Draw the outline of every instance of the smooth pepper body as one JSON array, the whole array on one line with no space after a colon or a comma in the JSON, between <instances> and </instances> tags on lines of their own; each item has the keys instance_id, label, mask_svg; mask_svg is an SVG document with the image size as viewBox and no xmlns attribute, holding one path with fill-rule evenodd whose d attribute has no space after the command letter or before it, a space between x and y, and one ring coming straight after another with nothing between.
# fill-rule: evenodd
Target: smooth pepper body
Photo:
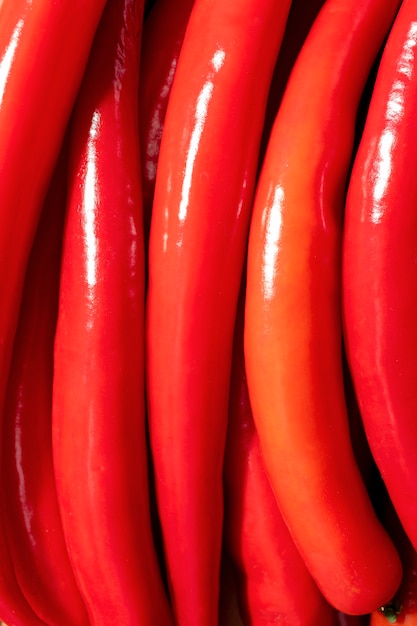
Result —
<instances>
[{"instance_id":1,"label":"smooth pepper body","mask_svg":"<svg viewBox=\"0 0 417 626\"><path fill-rule=\"evenodd\" d=\"M366 613L391 597L401 580L401 564L394 545L378 520L359 471L351 445L343 383L341 305L341 260L344 196L352 153L357 107L369 71L389 29L399 3L395 1L331 0L324 4L305 41L289 79L271 134L256 192L249 239L247 291L245 315L245 354L250 400L266 466L280 509L298 548L323 594L334 607L346 613Z\"/></svg>"},{"instance_id":2,"label":"smooth pepper body","mask_svg":"<svg viewBox=\"0 0 417 626\"><path fill-rule=\"evenodd\" d=\"M415 320L417 269L417 247L416 243L417 215L416 207L417 187L414 166L417 156L417 119L414 111L417 94L417 13L415 2L403 1L383 51L363 131L348 188L343 245L343 311L346 348L356 394L370 448L397 512L413 544L417 550L417 487L415 479L417 472L417 423L416 368L417 332Z\"/></svg>"},{"instance_id":3,"label":"smooth pepper body","mask_svg":"<svg viewBox=\"0 0 417 626\"><path fill-rule=\"evenodd\" d=\"M60 508L70 559L93 626L151 624L155 626L171 626L172 619L156 554L151 523L145 415L144 372L144 253L137 100L140 43L144 4L135 0L109 0L99 25L74 111L71 128L68 201L64 236L58 318L55 343L55 367L53 393L53 453Z\"/></svg>"},{"instance_id":4,"label":"smooth pepper body","mask_svg":"<svg viewBox=\"0 0 417 626\"><path fill-rule=\"evenodd\" d=\"M150 432L158 504L167 565L168 580L177 623L183 626L214 626L218 619L219 574L222 537L223 501L222 472L227 423L228 397L235 313L246 247L248 226L260 140L270 79L282 37L290 3L267 0L222 1L196 0L192 11L179 57L166 114L159 156L151 223L149 253L149 284L147 304L147 384Z\"/></svg>"},{"instance_id":5,"label":"smooth pepper body","mask_svg":"<svg viewBox=\"0 0 417 626\"><path fill-rule=\"evenodd\" d=\"M105 4L105 0L51 2L43 0L16 0L0 4L0 278L0 413L3 413L6 389L28 258L45 196L87 60L93 36ZM0 522L0 616L10 626L18 626L40 622L26 604L17 585L7 545L3 517Z\"/></svg>"}]
</instances>

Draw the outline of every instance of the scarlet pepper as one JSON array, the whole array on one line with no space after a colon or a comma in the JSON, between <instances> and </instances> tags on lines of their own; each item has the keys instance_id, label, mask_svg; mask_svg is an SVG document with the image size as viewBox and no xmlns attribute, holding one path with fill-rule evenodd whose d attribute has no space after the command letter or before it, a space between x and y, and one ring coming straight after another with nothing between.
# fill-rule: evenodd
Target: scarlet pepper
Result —
<instances>
[{"instance_id":1,"label":"scarlet pepper","mask_svg":"<svg viewBox=\"0 0 417 626\"><path fill-rule=\"evenodd\" d=\"M217 624L223 512L222 470L227 424L228 398L235 312L242 272L260 140L269 85L291 2L270 0L196 0L189 20L176 71L166 114L157 170L149 246L149 285L147 305L147 386L149 405L150 438L154 463L157 497L172 600L177 623L183 626L211 626Z\"/></svg>"},{"instance_id":2,"label":"scarlet pepper","mask_svg":"<svg viewBox=\"0 0 417 626\"><path fill-rule=\"evenodd\" d=\"M415 354L417 347L417 331L414 316L416 298L415 281L417 277L417 247L414 234L417 227L415 204L417 185L413 170L416 157L417 119L415 113L415 103L417 96L417 12L415 3L404 0L384 49L348 189L343 248L343 314L348 359L370 448L397 512L413 544L417 550L417 490L415 478L417 470L416 448L417 438L415 385L417 373Z\"/></svg>"},{"instance_id":3,"label":"scarlet pepper","mask_svg":"<svg viewBox=\"0 0 417 626\"><path fill-rule=\"evenodd\" d=\"M139 54L144 2L133 0L108 0L93 46L73 114L70 139L69 190L63 249L58 319L55 342L55 367L53 391L53 453L60 510L71 563L93 625L171 626L172 620L153 541L150 513L147 446L145 424L144 364L144 251L138 131L138 86Z\"/></svg>"},{"instance_id":4,"label":"scarlet pepper","mask_svg":"<svg viewBox=\"0 0 417 626\"><path fill-rule=\"evenodd\" d=\"M341 309L341 256L344 196L352 153L357 108L370 68L389 30L399 4L398 0L327 0L317 18L301 50L289 79L271 134L256 193L249 239L245 332L245 350L248 386L253 413L267 470L282 514L310 572L330 604L348 614L365 614L387 601L395 592L401 580L401 563L393 543L378 520L359 471L351 445L343 383Z\"/></svg>"},{"instance_id":5,"label":"scarlet pepper","mask_svg":"<svg viewBox=\"0 0 417 626\"><path fill-rule=\"evenodd\" d=\"M3 415L5 394L27 263L43 201L85 66L96 27L106 0L49 2L44 0L15 0L1 3L0 11L0 276L0 411ZM10 626L39 622L16 586L16 579L8 550L3 515L0 521L0 615ZM2 508L7 506L3 499Z\"/></svg>"},{"instance_id":6,"label":"scarlet pepper","mask_svg":"<svg viewBox=\"0 0 417 626\"><path fill-rule=\"evenodd\" d=\"M35 612L48 624L58 624L62 626L81 626L89 624L87 613L74 577L67 553L58 505L52 456L52 403L53 349L57 313L62 231L66 201L67 149L66 142L47 194L28 264L7 392L4 415L3 454L3 480L6 505L3 515L8 532L8 541L18 582Z\"/></svg>"}]
</instances>

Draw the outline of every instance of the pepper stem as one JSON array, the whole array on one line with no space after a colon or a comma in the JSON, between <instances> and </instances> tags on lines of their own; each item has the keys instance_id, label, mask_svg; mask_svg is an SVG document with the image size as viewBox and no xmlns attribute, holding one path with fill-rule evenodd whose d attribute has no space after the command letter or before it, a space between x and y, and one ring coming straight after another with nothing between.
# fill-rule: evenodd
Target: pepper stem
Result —
<instances>
[{"instance_id":1,"label":"pepper stem","mask_svg":"<svg viewBox=\"0 0 417 626\"><path fill-rule=\"evenodd\" d=\"M390 624L396 624L401 611L402 608L400 602L392 601L380 607L378 611L382 613Z\"/></svg>"}]
</instances>

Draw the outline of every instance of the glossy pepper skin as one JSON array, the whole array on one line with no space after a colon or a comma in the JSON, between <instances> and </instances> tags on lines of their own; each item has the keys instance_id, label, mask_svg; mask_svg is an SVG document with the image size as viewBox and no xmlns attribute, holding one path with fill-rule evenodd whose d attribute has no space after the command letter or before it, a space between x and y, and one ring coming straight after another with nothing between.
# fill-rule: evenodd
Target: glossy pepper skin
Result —
<instances>
[{"instance_id":1,"label":"glossy pepper skin","mask_svg":"<svg viewBox=\"0 0 417 626\"><path fill-rule=\"evenodd\" d=\"M158 163L149 246L149 284L147 306L147 381L150 433L158 501L170 589L176 620L182 626L213 626L217 623L223 508L222 474L227 422L228 398L235 312L242 272L259 146L269 84L282 36L290 3L271 0L196 0L186 31L168 104Z\"/></svg>"},{"instance_id":2,"label":"glossy pepper skin","mask_svg":"<svg viewBox=\"0 0 417 626\"><path fill-rule=\"evenodd\" d=\"M336 609L349 614L365 614L387 601L395 592L401 578L401 563L392 543L376 516L352 451L343 385L341 310L341 245L344 193L352 151L357 105L372 63L389 29L399 3L392 0L328 0L318 16L294 65L272 132L256 192L249 239L245 331L245 359L250 400L266 466L280 509L298 548L323 594Z\"/></svg>"},{"instance_id":3,"label":"glossy pepper skin","mask_svg":"<svg viewBox=\"0 0 417 626\"><path fill-rule=\"evenodd\" d=\"M2 413L26 267L42 204L86 63L93 36L106 0L94 0L86 4L82 0L54 2L42 0L16 0L12 2L2 2L0 8L0 294L0 407ZM0 521L0 615L9 626L40 622L27 606L17 586L6 543L3 516Z\"/></svg>"},{"instance_id":4,"label":"glossy pepper skin","mask_svg":"<svg viewBox=\"0 0 417 626\"><path fill-rule=\"evenodd\" d=\"M144 260L137 107L139 52L144 3L133 0L109 0L98 28L72 119L69 173L69 193L64 237L58 319L55 342L55 368L53 394L53 452L59 502L70 559L92 624L96 626L151 624L157 626L170 626L172 621L153 542L149 506L148 463L145 430L144 365Z\"/></svg>"},{"instance_id":5,"label":"glossy pepper skin","mask_svg":"<svg viewBox=\"0 0 417 626\"><path fill-rule=\"evenodd\" d=\"M244 360L243 333L244 290L242 290L237 316L230 391L228 431L225 456L225 542L234 560L238 574L238 592L244 625L265 626L276 624L290 624L294 626L336 626L336 614L319 591L295 545L279 510L267 476L253 419L248 393Z\"/></svg>"},{"instance_id":6,"label":"glossy pepper skin","mask_svg":"<svg viewBox=\"0 0 417 626\"><path fill-rule=\"evenodd\" d=\"M6 505L3 515L6 521L9 545L18 582L34 611L48 624L59 624L63 626L88 626L89 620L68 557L58 505L52 456L52 403L53 351L58 303L62 233L66 201L67 147L65 143L47 194L28 264L14 347L4 413L3 452L3 481Z\"/></svg>"},{"instance_id":7,"label":"glossy pepper skin","mask_svg":"<svg viewBox=\"0 0 417 626\"><path fill-rule=\"evenodd\" d=\"M191 11L195 0L183 0L175 2L168 0L158 0L151 10L144 23L141 50L141 60L139 90L139 133L141 149L142 179L145 232L147 238L149 233L159 152L167 106L182 44Z\"/></svg>"},{"instance_id":8,"label":"glossy pepper skin","mask_svg":"<svg viewBox=\"0 0 417 626\"><path fill-rule=\"evenodd\" d=\"M348 189L343 250L343 311L347 353L358 401L371 451L399 516L413 544L417 550L417 487L416 483L417 461L415 452L417 440L416 412L417 408L416 389L417 369L415 359L417 332L414 313L416 300L417 248L414 233L417 227L416 206L417 182L413 172L416 157L417 120L415 114L415 101L417 97L417 13L415 2L403 1L383 53Z\"/></svg>"}]
</instances>

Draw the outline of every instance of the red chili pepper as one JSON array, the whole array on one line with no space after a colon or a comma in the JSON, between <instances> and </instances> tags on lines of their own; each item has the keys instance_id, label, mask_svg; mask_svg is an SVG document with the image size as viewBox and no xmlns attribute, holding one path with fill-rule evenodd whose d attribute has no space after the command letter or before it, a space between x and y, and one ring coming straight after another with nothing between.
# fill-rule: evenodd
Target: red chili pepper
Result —
<instances>
[{"instance_id":1,"label":"red chili pepper","mask_svg":"<svg viewBox=\"0 0 417 626\"><path fill-rule=\"evenodd\" d=\"M58 303L61 245L66 193L67 159L64 145L43 209L27 270L19 321L14 348L5 406L3 444L3 480L6 505L4 513L8 532L8 540L18 581L24 593L37 615L48 624L59 624L63 626L88 625L89 621L68 558L57 500L52 454L52 403L53 349Z\"/></svg>"},{"instance_id":2,"label":"red chili pepper","mask_svg":"<svg viewBox=\"0 0 417 626\"><path fill-rule=\"evenodd\" d=\"M249 239L245 342L247 376L250 398L267 470L283 516L310 571L324 595L335 608L349 614L365 614L390 599L401 581L401 565L397 552L376 516L355 460L351 444L343 385L340 285L341 243L344 193L352 152L357 106L372 63L388 31L398 6L398 0L328 0L319 14L299 55L290 78L272 131L257 190Z\"/></svg>"},{"instance_id":3,"label":"red chili pepper","mask_svg":"<svg viewBox=\"0 0 417 626\"><path fill-rule=\"evenodd\" d=\"M141 51L141 60L139 90L139 131L141 150L142 179L144 204L145 235L148 236L150 226L156 174L161 140L167 106L178 60L186 28L193 5L195 0L183 0L175 2L171 0L158 0L150 12L144 24Z\"/></svg>"},{"instance_id":4,"label":"red chili pepper","mask_svg":"<svg viewBox=\"0 0 417 626\"><path fill-rule=\"evenodd\" d=\"M55 346L55 372L53 394L53 450L60 509L71 562L93 625L139 625L166 626L173 623L157 560L150 519L144 392L144 253L138 134L138 80L139 52L144 2L133 0L108 0L92 49L72 120L68 204L65 230L58 319Z\"/></svg>"},{"instance_id":5,"label":"red chili pepper","mask_svg":"<svg viewBox=\"0 0 417 626\"><path fill-rule=\"evenodd\" d=\"M243 351L243 315L244 297L241 298L235 332L235 342L232 369L229 409L229 422L225 458L225 526L226 544L238 569L238 591L244 623L253 626L264 626L268 624L285 624L309 626L336 626L336 613L323 597L312 578L291 537L279 510L266 473L249 401Z\"/></svg>"},{"instance_id":6,"label":"red chili pepper","mask_svg":"<svg viewBox=\"0 0 417 626\"><path fill-rule=\"evenodd\" d=\"M147 331L147 373L151 443L169 582L177 624L205 626L217 624L223 505L222 470L227 425L228 393L235 312L242 272L257 161L268 90L290 3L273 0L196 0L187 28L169 100L159 156L150 238Z\"/></svg>"},{"instance_id":7,"label":"red chili pepper","mask_svg":"<svg viewBox=\"0 0 417 626\"><path fill-rule=\"evenodd\" d=\"M85 66L91 43L105 0L97 0L87 3L81 0L51 3L44 0L15 0L1 3L0 36L0 228L0 300L2 304L0 311L0 410L2 411L27 262L47 186L50 179ZM0 615L10 625L36 623L36 617L27 607L17 587L6 543L3 516L0 531Z\"/></svg>"},{"instance_id":8,"label":"red chili pepper","mask_svg":"<svg viewBox=\"0 0 417 626\"><path fill-rule=\"evenodd\" d=\"M413 544L417 549L417 484L415 479L417 470L416 375L417 330L414 315L416 297L415 282L417 278L417 247L414 233L417 227L415 204L417 182L413 172L417 151L417 118L414 111L417 94L417 11L415 3L404 0L385 46L348 190L344 239L343 282L344 315L347 352L360 408L371 450L398 514Z\"/></svg>"}]
</instances>

